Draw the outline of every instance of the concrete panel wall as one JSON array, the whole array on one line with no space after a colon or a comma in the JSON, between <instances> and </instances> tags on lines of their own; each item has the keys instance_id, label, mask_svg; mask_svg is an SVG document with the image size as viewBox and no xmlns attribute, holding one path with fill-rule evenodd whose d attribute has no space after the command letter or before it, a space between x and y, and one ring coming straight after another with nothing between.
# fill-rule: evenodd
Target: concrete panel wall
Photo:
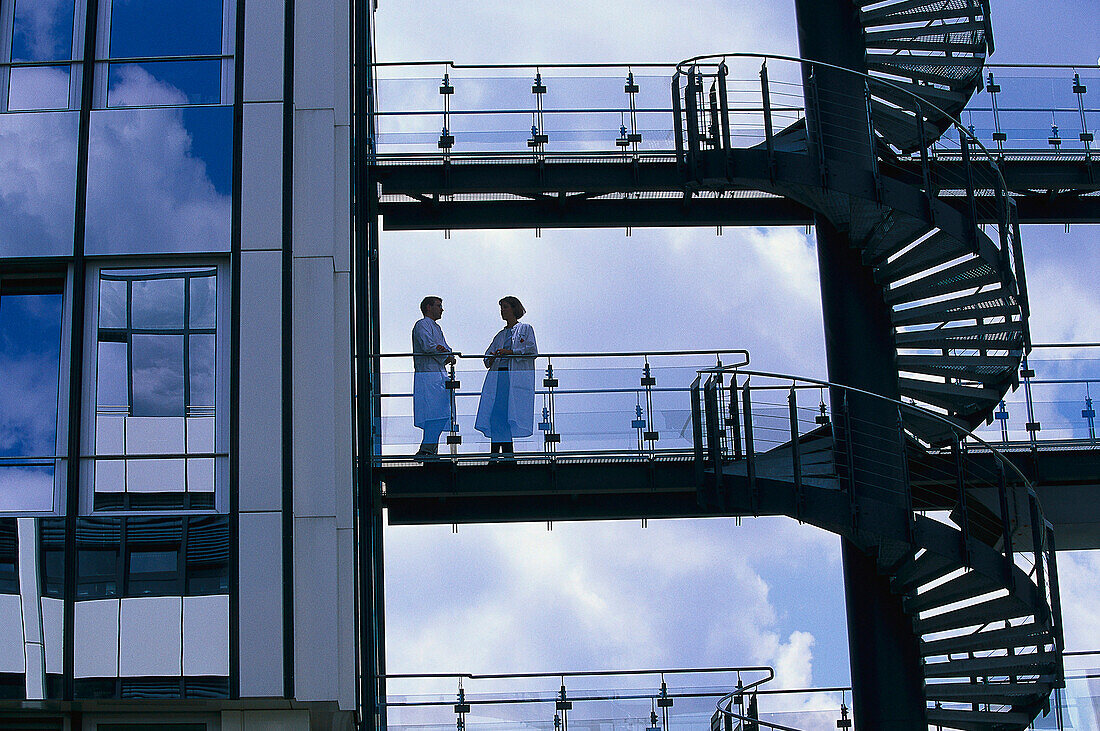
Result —
<instances>
[{"instance_id":1,"label":"concrete panel wall","mask_svg":"<svg viewBox=\"0 0 1100 731\"><path fill-rule=\"evenodd\" d=\"M279 512L241 513L239 520L240 550L239 554L240 674L241 697L277 697L283 695L283 612L282 589L282 520Z\"/></svg>"},{"instance_id":2,"label":"concrete panel wall","mask_svg":"<svg viewBox=\"0 0 1100 731\"><path fill-rule=\"evenodd\" d=\"M239 506L241 511L272 511L280 509L282 498L282 266L281 253L274 251L241 252L241 326L240 443Z\"/></svg>"}]
</instances>

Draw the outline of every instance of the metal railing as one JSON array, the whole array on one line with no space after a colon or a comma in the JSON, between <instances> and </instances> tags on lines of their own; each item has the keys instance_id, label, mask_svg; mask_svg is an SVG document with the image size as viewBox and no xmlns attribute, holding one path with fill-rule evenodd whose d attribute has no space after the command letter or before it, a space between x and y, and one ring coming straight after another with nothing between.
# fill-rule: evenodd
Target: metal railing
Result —
<instances>
[{"instance_id":1,"label":"metal railing","mask_svg":"<svg viewBox=\"0 0 1100 731\"><path fill-rule=\"evenodd\" d=\"M674 115L667 93L676 63L594 64L467 64L441 60L377 63L379 160L407 157L479 156L634 155L670 154L674 149ZM959 118L969 133L999 153L1030 152L1085 156L1096 156L1095 132L1100 123L1100 108L1095 101L1100 90L1100 71L1094 63L1075 65L986 64L985 81ZM794 122L804 116L804 98L792 90L778 89L772 101L777 120ZM754 70L730 75L731 101L747 114L753 111L754 102L739 100L735 89L747 89L757 81ZM736 137L763 139L763 119L744 116L730 131ZM936 145L935 153L951 155L951 145ZM533 143L532 125L547 140Z\"/></svg>"},{"instance_id":2,"label":"metal railing","mask_svg":"<svg viewBox=\"0 0 1100 731\"><path fill-rule=\"evenodd\" d=\"M851 532L877 529L862 522L860 501L867 498L904 506L908 521L905 531L912 544L917 514L957 527L969 557L971 541L980 541L1001 554L1003 586L1016 587L1016 567L1031 577L1041 601L1034 614L1035 622L1050 629L1052 646L1059 651L1064 645L1053 526L1045 518L1038 497L1025 475L993 446L933 412L857 389L789 375L727 367L702 369L692 388L694 455L703 500L723 501L723 473L744 476L753 501L760 499L759 481L766 478L790 483L795 491L796 519L810 518L801 512L809 489L832 489L848 493ZM905 429L905 422L915 417L941 421L955 435L947 447L923 444ZM850 416L847 406L849 397L874 400L897 415L893 423L875 423ZM799 405L800 392L820 391L822 401L829 390L844 396L829 412L821 405ZM849 444L861 445L856 455ZM1060 666L1057 682L1065 677Z\"/></svg>"},{"instance_id":3,"label":"metal railing","mask_svg":"<svg viewBox=\"0 0 1100 731\"><path fill-rule=\"evenodd\" d=\"M534 393L533 434L515 439L516 455L541 457L599 453L651 455L658 451L690 453L688 386L701 364L748 364L748 352L741 349L692 350L589 353L543 353L533 356L501 356L497 358L534 362L531 370L515 371L512 379L529 378ZM487 372L482 356L453 352L456 362L445 375L445 386L449 394L449 412L442 442L451 459L462 460L484 459L490 440L473 427ZM413 454L422 434L412 425L413 397L412 368L403 371L383 370L381 397L381 457L391 459ZM412 353L381 354L384 364L412 360Z\"/></svg>"},{"instance_id":4,"label":"metal railing","mask_svg":"<svg viewBox=\"0 0 1100 731\"><path fill-rule=\"evenodd\" d=\"M737 716L762 728L787 729L824 729L834 727L849 688L769 689L762 687L776 677L772 668L763 666L692 668L504 674L438 673L388 675L387 719L389 728L416 728L421 731L518 728L568 731L570 724L585 728L596 727L610 731L669 731L673 728L710 731L719 715ZM409 692L393 692L407 686ZM736 728L732 723L719 728Z\"/></svg>"}]
</instances>

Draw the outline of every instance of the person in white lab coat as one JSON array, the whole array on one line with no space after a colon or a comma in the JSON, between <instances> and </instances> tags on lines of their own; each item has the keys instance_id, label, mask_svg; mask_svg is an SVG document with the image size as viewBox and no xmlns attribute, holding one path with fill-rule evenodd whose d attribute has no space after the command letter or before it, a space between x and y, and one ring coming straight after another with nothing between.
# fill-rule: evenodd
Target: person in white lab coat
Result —
<instances>
[{"instance_id":1,"label":"person in white lab coat","mask_svg":"<svg viewBox=\"0 0 1100 731\"><path fill-rule=\"evenodd\" d=\"M450 424L450 395L445 387L446 366L456 363L438 322L443 312L442 298L435 296L428 296L423 299L420 306L423 318L416 322L412 330L412 341L414 368L413 397L414 425L423 430L423 440L414 458L421 459L433 459L438 453L438 441L441 434Z\"/></svg>"},{"instance_id":2,"label":"person in white lab coat","mask_svg":"<svg viewBox=\"0 0 1100 731\"><path fill-rule=\"evenodd\" d=\"M493 339L486 351L484 362L488 370L483 386L474 427L491 440L491 453L513 454L513 438L530 436L533 431L534 391L534 357L538 352L533 328L529 324L518 321L526 312L520 300L512 295L499 300L500 314L506 325Z\"/></svg>"}]
</instances>

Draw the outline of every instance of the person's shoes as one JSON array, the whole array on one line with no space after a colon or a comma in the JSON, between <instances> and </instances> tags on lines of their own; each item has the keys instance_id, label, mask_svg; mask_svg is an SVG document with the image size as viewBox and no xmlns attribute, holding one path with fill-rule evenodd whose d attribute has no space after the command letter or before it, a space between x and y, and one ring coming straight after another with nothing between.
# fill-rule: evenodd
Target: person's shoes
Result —
<instances>
[{"instance_id":1,"label":"person's shoes","mask_svg":"<svg viewBox=\"0 0 1100 731\"><path fill-rule=\"evenodd\" d=\"M438 452L438 445L426 445L422 444L419 450L414 454L413 459L419 462L437 461L439 459Z\"/></svg>"}]
</instances>

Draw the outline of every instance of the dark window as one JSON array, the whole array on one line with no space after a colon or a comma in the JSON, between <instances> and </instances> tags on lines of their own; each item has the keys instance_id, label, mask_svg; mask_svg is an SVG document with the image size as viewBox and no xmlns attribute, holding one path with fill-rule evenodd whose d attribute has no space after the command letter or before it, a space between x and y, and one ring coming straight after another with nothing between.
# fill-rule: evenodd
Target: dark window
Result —
<instances>
[{"instance_id":1,"label":"dark window","mask_svg":"<svg viewBox=\"0 0 1100 731\"><path fill-rule=\"evenodd\" d=\"M18 555L17 524L15 518L0 518L0 594L19 594L18 569Z\"/></svg>"}]
</instances>

